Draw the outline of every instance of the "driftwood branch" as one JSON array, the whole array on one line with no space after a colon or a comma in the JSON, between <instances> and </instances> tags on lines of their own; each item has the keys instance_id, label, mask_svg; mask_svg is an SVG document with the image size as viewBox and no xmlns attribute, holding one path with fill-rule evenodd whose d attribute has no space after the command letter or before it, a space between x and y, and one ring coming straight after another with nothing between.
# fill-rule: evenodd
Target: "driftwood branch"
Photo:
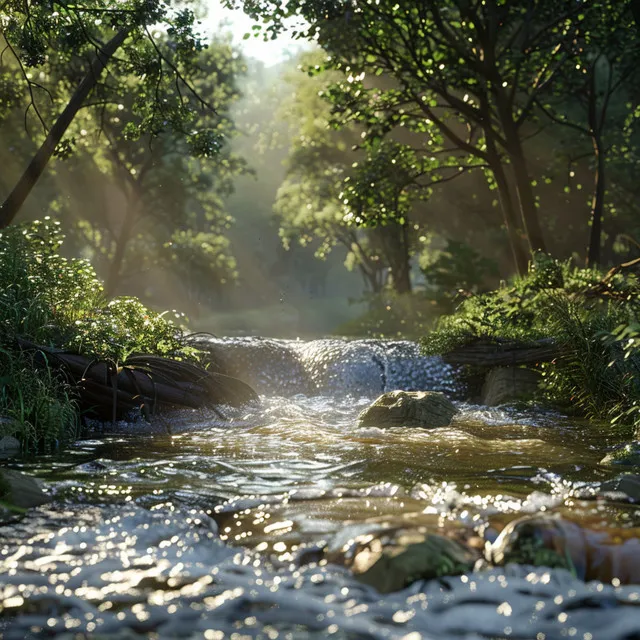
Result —
<instances>
[{"instance_id":1,"label":"driftwood branch","mask_svg":"<svg viewBox=\"0 0 640 640\"><path fill-rule=\"evenodd\" d=\"M124 419L132 409L142 409L146 415L151 415L162 409L176 407L197 408L208 407L216 410L217 405L237 406L257 400L258 396L252 388L241 380L215 372L208 371L196 365L151 355L130 356L123 364L105 361L96 361L79 354L34 344L26 340L17 339L21 348L35 353L44 365L61 369L77 392L81 408L103 419Z\"/></svg>"},{"instance_id":2,"label":"driftwood branch","mask_svg":"<svg viewBox=\"0 0 640 640\"><path fill-rule=\"evenodd\" d=\"M640 257L618 265L610 269L601 281L592 286L586 291L584 295L591 298L595 297L616 298L615 294L611 289L611 283L613 279L617 274L636 269L640 271Z\"/></svg>"}]
</instances>

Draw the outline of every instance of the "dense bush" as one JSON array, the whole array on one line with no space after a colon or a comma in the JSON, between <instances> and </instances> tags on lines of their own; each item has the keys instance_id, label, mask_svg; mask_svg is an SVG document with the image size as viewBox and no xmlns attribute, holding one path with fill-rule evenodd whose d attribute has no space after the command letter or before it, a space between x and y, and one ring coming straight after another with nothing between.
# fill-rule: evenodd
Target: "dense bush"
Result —
<instances>
[{"instance_id":1,"label":"dense bush","mask_svg":"<svg viewBox=\"0 0 640 640\"><path fill-rule=\"evenodd\" d=\"M121 362L134 352L185 358L190 356L178 328L163 315L148 310L134 298L121 298L106 302L101 284L90 264L84 260L63 258L60 254L63 237L58 222L45 220L6 229L0 235L0 435L15 435L27 450L43 450L70 439L77 433L79 417L73 389L61 374L47 364L46 356L21 349L24 340L46 347L55 347L83 354L91 358Z\"/></svg>"},{"instance_id":2,"label":"dense bush","mask_svg":"<svg viewBox=\"0 0 640 640\"><path fill-rule=\"evenodd\" d=\"M528 275L504 284L496 290L486 294L469 296L461 303L454 313L441 318L433 331L422 339L424 353L441 354L463 346L479 338L487 340L514 340L524 344L542 338L552 338L557 345L559 355L553 362L542 365L546 395L557 404L569 405L592 417L604 418L616 422L640 424L640 283L635 275L619 272L606 277L596 269L579 269L552 259L543 253L534 257Z\"/></svg>"}]
</instances>

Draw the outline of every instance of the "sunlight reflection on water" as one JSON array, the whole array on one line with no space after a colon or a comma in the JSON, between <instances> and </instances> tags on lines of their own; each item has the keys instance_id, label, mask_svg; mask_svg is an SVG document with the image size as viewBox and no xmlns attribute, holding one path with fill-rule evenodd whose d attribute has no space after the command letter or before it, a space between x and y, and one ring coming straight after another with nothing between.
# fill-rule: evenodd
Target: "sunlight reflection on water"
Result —
<instances>
[{"instance_id":1,"label":"sunlight reflection on water","mask_svg":"<svg viewBox=\"0 0 640 640\"><path fill-rule=\"evenodd\" d=\"M148 427L123 423L81 443L59 457L20 465L46 480L58 503L54 510L42 509L18 524L1 529L0 548L0 631L6 639L71 633L99 634L110 638L132 632L158 637L263 638L434 638L563 637L622 639L640 627L638 589L582 584L564 572L513 568L430 583L418 582L403 592L384 596L355 581L347 569L315 560L301 567L295 562L301 553L324 548L340 555L359 536L398 529L451 530L463 537L498 528L521 513L558 512L585 522L609 522L621 527L640 526L640 515L634 506L581 500L576 495L610 473L600 467L602 433L597 428L550 412L458 405L461 411L448 428L428 429L357 427L357 417L376 394L262 396L260 405L239 410L224 409L227 421L205 411L185 411L171 415L169 435L166 419ZM332 369L326 384L343 383L340 370ZM362 366L376 368L366 349ZM342 342L330 345L334 352L346 349ZM328 351L311 358L321 364ZM388 367L385 375L402 375Z\"/></svg>"}]
</instances>

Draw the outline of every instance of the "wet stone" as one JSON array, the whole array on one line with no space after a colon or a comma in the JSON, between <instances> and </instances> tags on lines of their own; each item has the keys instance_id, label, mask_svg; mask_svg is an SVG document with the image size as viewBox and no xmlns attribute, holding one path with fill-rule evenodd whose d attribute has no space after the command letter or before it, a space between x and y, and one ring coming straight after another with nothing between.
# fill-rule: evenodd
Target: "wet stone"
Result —
<instances>
[{"instance_id":1,"label":"wet stone","mask_svg":"<svg viewBox=\"0 0 640 640\"><path fill-rule=\"evenodd\" d=\"M403 426L408 427L433 428L444 427L449 425L457 410L453 403L442 393L430 391L415 392L393 391L382 395L368 408L359 415L359 425L363 427L375 427L382 428Z\"/></svg>"},{"instance_id":2,"label":"wet stone","mask_svg":"<svg viewBox=\"0 0 640 640\"><path fill-rule=\"evenodd\" d=\"M496 406L507 403L531 399L537 391L541 376L539 372L524 368L516 367L501 367L491 370L486 376L482 391L482 404L490 406Z\"/></svg>"},{"instance_id":3,"label":"wet stone","mask_svg":"<svg viewBox=\"0 0 640 640\"><path fill-rule=\"evenodd\" d=\"M372 557L378 558L366 570L356 576L359 582L375 587L380 593L390 593L401 590L419 580L429 580L445 576L461 575L471 570L478 558L477 554L456 541L437 534L426 534L423 541L402 547L390 548L377 552L373 549L369 552L367 560ZM366 555L362 549L359 556ZM360 559L356 558L355 567Z\"/></svg>"},{"instance_id":4,"label":"wet stone","mask_svg":"<svg viewBox=\"0 0 640 640\"><path fill-rule=\"evenodd\" d=\"M10 457L19 453L21 446L19 440L12 436L5 436L0 439L0 458Z\"/></svg>"},{"instance_id":5,"label":"wet stone","mask_svg":"<svg viewBox=\"0 0 640 640\"><path fill-rule=\"evenodd\" d=\"M75 470L83 473L92 474L102 474L106 473L109 469L106 465L96 460L95 460L84 463L78 464L75 468Z\"/></svg>"},{"instance_id":6,"label":"wet stone","mask_svg":"<svg viewBox=\"0 0 640 640\"><path fill-rule=\"evenodd\" d=\"M640 467L640 442L632 442L621 448L615 450L606 455L600 462L601 465L612 466L635 466Z\"/></svg>"},{"instance_id":7,"label":"wet stone","mask_svg":"<svg viewBox=\"0 0 640 640\"><path fill-rule=\"evenodd\" d=\"M630 474L623 474L611 480L601 483L599 489L599 493L604 494L606 498L608 494L615 494L634 502L640 502L640 475L628 473Z\"/></svg>"},{"instance_id":8,"label":"wet stone","mask_svg":"<svg viewBox=\"0 0 640 640\"><path fill-rule=\"evenodd\" d=\"M604 582L622 584L638 584L640 580L640 540L637 529L587 529L569 520L545 514L523 517L508 524L493 543L487 547L485 555L488 562L499 566L515 564L567 569L580 579L587 581L598 580Z\"/></svg>"},{"instance_id":9,"label":"wet stone","mask_svg":"<svg viewBox=\"0 0 640 640\"><path fill-rule=\"evenodd\" d=\"M42 490L40 481L33 477L17 471L6 469L0 470L0 490L3 501L14 507L21 509L26 509L42 505L50 501L50 497Z\"/></svg>"}]
</instances>

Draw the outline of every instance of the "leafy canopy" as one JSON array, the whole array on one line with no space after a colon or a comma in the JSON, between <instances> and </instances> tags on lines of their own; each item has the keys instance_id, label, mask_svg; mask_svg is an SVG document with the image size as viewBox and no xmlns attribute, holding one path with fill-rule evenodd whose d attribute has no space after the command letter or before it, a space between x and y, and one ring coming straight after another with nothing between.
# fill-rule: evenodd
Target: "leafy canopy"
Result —
<instances>
[{"instance_id":1,"label":"leafy canopy","mask_svg":"<svg viewBox=\"0 0 640 640\"><path fill-rule=\"evenodd\" d=\"M3 3L0 17L5 45L3 62L16 65L25 88L28 112L38 120L44 135L50 126L46 114L59 112L80 79L88 73L93 60L100 57L106 43L118 33L127 35L116 54L107 60L107 72L100 75L85 107L95 110L98 121L103 121L122 110L122 102L127 95L134 96L131 103L132 118L124 125L124 134L133 141L145 134L157 135L168 130L178 131L186 136L194 151L205 156L217 152L220 140L214 129L198 130L193 126L200 111L214 108L196 90L190 77L197 64L198 56L207 46L197 27L196 16L187 3L156 0L97 0L36 2L32 0L9 0ZM60 154L68 153L70 140L58 149Z\"/></svg>"}]
</instances>

